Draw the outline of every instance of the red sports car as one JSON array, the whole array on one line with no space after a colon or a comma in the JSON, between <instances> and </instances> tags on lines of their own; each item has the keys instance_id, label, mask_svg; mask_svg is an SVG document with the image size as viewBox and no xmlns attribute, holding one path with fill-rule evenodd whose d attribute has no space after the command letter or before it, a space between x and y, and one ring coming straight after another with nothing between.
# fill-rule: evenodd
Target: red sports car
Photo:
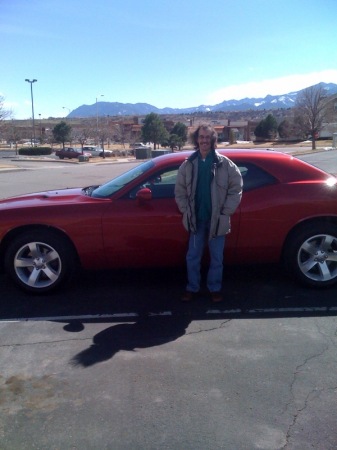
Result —
<instances>
[{"instance_id":1,"label":"red sports car","mask_svg":"<svg viewBox=\"0 0 337 450\"><path fill-rule=\"evenodd\" d=\"M142 163L103 185L49 191L18 196L0 201L0 259L2 266L18 285L27 291L41 293L53 290L68 279L77 263L86 269L163 266L184 266L188 235L183 228L182 220L174 199L174 188L178 168L190 152L179 152L158 157ZM242 173L244 184L242 202L232 218L232 232L226 237L225 264L275 263L282 261L289 272L306 285L317 287L327 287L337 282L337 180L327 173L287 154L272 151L246 150L218 150L235 162Z\"/></svg>"}]
</instances>

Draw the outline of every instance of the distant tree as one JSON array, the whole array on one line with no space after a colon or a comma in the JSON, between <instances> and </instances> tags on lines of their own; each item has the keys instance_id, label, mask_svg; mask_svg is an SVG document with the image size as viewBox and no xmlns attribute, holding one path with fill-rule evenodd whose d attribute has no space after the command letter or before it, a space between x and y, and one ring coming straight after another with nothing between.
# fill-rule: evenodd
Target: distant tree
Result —
<instances>
[{"instance_id":1,"label":"distant tree","mask_svg":"<svg viewBox=\"0 0 337 450\"><path fill-rule=\"evenodd\" d=\"M188 128L185 124L181 122L177 122L174 126L170 134L178 136L178 140L176 145L179 147L179 150L183 147L188 139Z\"/></svg>"},{"instance_id":2,"label":"distant tree","mask_svg":"<svg viewBox=\"0 0 337 450\"><path fill-rule=\"evenodd\" d=\"M4 124L5 119L7 119L11 118L12 115L12 111L6 108L4 103L5 101L4 97L0 95L0 128L2 128Z\"/></svg>"},{"instance_id":3,"label":"distant tree","mask_svg":"<svg viewBox=\"0 0 337 450\"><path fill-rule=\"evenodd\" d=\"M260 122L257 126L254 131L256 137L266 139L275 139L277 135L277 131L278 127L277 122L275 118L272 114L268 114L268 116Z\"/></svg>"},{"instance_id":4,"label":"distant tree","mask_svg":"<svg viewBox=\"0 0 337 450\"><path fill-rule=\"evenodd\" d=\"M81 124L79 128L72 129L71 136L72 136L72 140L77 141L81 144L82 149L84 148L83 147L88 141L91 137L92 139L95 134L95 130L92 121L89 119L84 119L81 123Z\"/></svg>"},{"instance_id":5,"label":"distant tree","mask_svg":"<svg viewBox=\"0 0 337 450\"><path fill-rule=\"evenodd\" d=\"M55 141L59 143L62 143L63 149L66 141L70 141L71 137L71 133L72 127L65 122L66 121L61 121L61 122L54 126L53 130L52 130Z\"/></svg>"},{"instance_id":6,"label":"distant tree","mask_svg":"<svg viewBox=\"0 0 337 450\"><path fill-rule=\"evenodd\" d=\"M231 127L229 134L229 144L232 145L236 143L236 138L234 130Z\"/></svg>"},{"instance_id":7,"label":"distant tree","mask_svg":"<svg viewBox=\"0 0 337 450\"><path fill-rule=\"evenodd\" d=\"M100 127L98 131L98 142L103 150L103 158L105 158L105 152L104 154L105 147L104 147L106 142L111 138L111 134L108 123L106 122L104 122L104 123L100 125Z\"/></svg>"},{"instance_id":8,"label":"distant tree","mask_svg":"<svg viewBox=\"0 0 337 450\"><path fill-rule=\"evenodd\" d=\"M304 121L303 117L299 115L295 115L293 121L294 130L294 134L300 139L307 139L308 136L306 132L305 131Z\"/></svg>"},{"instance_id":9,"label":"distant tree","mask_svg":"<svg viewBox=\"0 0 337 450\"><path fill-rule=\"evenodd\" d=\"M15 145L15 151L17 155L18 149L18 143L22 137L22 130L18 127L16 125L13 119L9 121L6 121L6 127L4 128L6 139L6 140Z\"/></svg>"},{"instance_id":10,"label":"distant tree","mask_svg":"<svg viewBox=\"0 0 337 450\"><path fill-rule=\"evenodd\" d=\"M278 129L278 133L281 139L297 139L299 140L307 138L303 132L303 122L301 117L300 116L296 116L294 117L290 117L286 118L279 124Z\"/></svg>"},{"instance_id":11,"label":"distant tree","mask_svg":"<svg viewBox=\"0 0 337 450\"><path fill-rule=\"evenodd\" d=\"M182 143L181 137L176 134L172 133L171 133L168 140L168 146L173 150L174 147L178 147L180 150L183 144Z\"/></svg>"},{"instance_id":12,"label":"distant tree","mask_svg":"<svg viewBox=\"0 0 337 450\"><path fill-rule=\"evenodd\" d=\"M316 141L324 119L325 109L325 100L327 96L326 90L320 84L309 87L298 94L295 106L296 115L302 118L302 129L303 133L312 138L312 149L316 149Z\"/></svg>"},{"instance_id":13,"label":"distant tree","mask_svg":"<svg viewBox=\"0 0 337 450\"><path fill-rule=\"evenodd\" d=\"M151 113L146 116L144 120L144 124L141 129L142 137L143 142L153 142L155 150L160 142L164 141L168 133L167 132L161 119L158 114Z\"/></svg>"},{"instance_id":14,"label":"distant tree","mask_svg":"<svg viewBox=\"0 0 337 450\"><path fill-rule=\"evenodd\" d=\"M293 136L293 122L288 119L284 119L280 124L278 127L278 133L280 137L280 138L284 139L291 138L289 137Z\"/></svg>"},{"instance_id":15,"label":"distant tree","mask_svg":"<svg viewBox=\"0 0 337 450\"><path fill-rule=\"evenodd\" d=\"M121 123L113 124L112 137L115 141L120 142L123 146L125 149L125 145L126 141L131 143L131 131L125 126L123 122ZM136 139L134 142L136 142L137 138Z\"/></svg>"}]
</instances>

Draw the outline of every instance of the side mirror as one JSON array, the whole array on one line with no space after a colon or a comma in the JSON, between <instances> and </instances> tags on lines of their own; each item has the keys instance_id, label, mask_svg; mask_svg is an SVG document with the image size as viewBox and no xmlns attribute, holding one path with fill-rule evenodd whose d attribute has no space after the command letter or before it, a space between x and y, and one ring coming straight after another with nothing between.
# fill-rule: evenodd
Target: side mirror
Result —
<instances>
[{"instance_id":1,"label":"side mirror","mask_svg":"<svg viewBox=\"0 0 337 450\"><path fill-rule=\"evenodd\" d=\"M150 189L148 188L142 188L137 192L136 197L138 200L147 201L151 200L152 198L152 193Z\"/></svg>"}]
</instances>

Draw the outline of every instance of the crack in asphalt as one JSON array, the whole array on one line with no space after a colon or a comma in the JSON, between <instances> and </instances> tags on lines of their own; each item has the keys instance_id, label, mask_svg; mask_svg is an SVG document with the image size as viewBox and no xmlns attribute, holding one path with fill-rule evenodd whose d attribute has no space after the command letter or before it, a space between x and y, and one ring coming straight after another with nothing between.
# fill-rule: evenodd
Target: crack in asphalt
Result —
<instances>
[{"instance_id":1,"label":"crack in asphalt","mask_svg":"<svg viewBox=\"0 0 337 450\"><path fill-rule=\"evenodd\" d=\"M318 332L323 338L326 342L326 344L322 350L312 355L307 357L303 362L296 367L290 387L290 392L292 397L292 401L287 404L284 413L294 404L296 411L293 415L293 419L289 425L286 435L285 439L286 443L282 448L282 450L286 450L290 444L290 440L292 436L292 431L296 425L301 415L307 408L309 403L313 397L317 398L317 393L319 395L327 389L323 388L317 389L319 388L315 387L307 393L306 397L302 401L302 407L295 407L298 400L294 391L298 378L304 367L311 361L320 357L329 350L331 344L336 347L336 343L331 339L331 337L322 332L317 320L315 320L316 327ZM336 388L327 388L330 390ZM337 332L336 329L335 336Z\"/></svg>"}]
</instances>

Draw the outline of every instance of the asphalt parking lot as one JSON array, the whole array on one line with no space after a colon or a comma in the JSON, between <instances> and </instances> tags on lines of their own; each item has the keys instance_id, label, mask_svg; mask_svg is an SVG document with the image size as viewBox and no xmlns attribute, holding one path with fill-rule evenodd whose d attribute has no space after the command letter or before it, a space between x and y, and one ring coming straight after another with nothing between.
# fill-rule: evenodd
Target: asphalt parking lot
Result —
<instances>
[{"instance_id":1,"label":"asphalt parking lot","mask_svg":"<svg viewBox=\"0 0 337 450\"><path fill-rule=\"evenodd\" d=\"M206 297L186 306L178 301L185 274L177 271L162 271L154 273L125 271L117 273L101 272L81 276L59 293L38 298L19 292L5 277L1 277L2 291L0 331L1 335L0 356L0 423L1 449L60 449L81 448L132 449L136 448L197 449L335 449L337 440L336 371L337 300L336 288L318 292L303 288L292 282L276 266L246 269L238 268L227 269L225 276L226 301L215 309Z\"/></svg>"}]
</instances>

